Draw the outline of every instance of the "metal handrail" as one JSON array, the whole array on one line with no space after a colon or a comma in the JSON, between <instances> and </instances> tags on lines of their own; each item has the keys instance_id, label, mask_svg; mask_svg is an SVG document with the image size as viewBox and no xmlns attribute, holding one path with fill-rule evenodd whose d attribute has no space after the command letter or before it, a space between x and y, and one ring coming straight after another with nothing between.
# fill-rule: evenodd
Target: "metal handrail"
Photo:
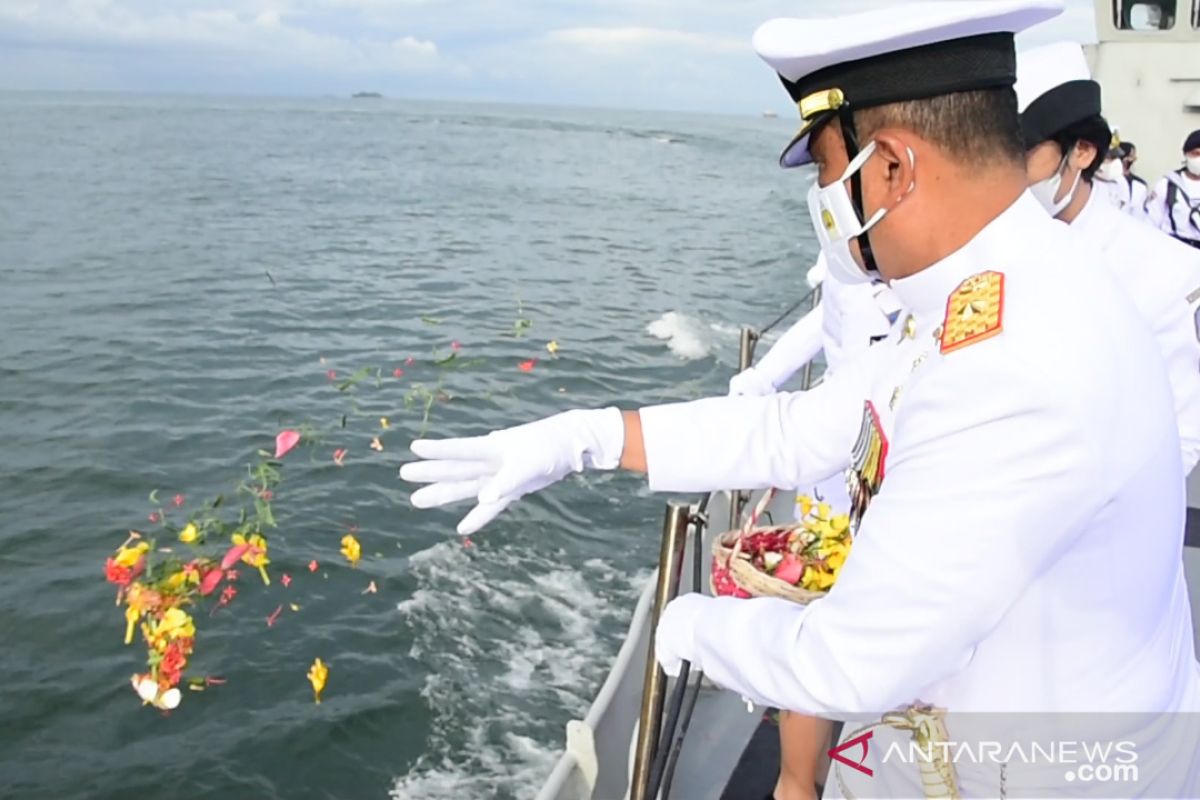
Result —
<instances>
[{"instance_id":1,"label":"metal handrail","mask_svg":"<svg viewBox=\"0 0 1200 800\"><path fill-rule=\"evenodd\" d=\"M652 614L634 765L630 794L631 800L669 799L674 774L703 680L703 675L698 670L689 686L692 666L686 660L682 664L664 721L663 717L667 676L657 664L654 649L655 632L664 607L677 596L688 526L694 529L693 576L694 590L701 591L703 536L706 527L709 496L705 495L694 507L673 500L668 503L664 523L655 600ZM819 284L759 332L747 327L742 328L739 344L739 373L753 364L755 347L763 334L775 327L807 301L811 312L821 300L821 288ZM734 489L730 494L730 530L738 528L741 514L749 495ZM804 367L803 387L811 387L811 362Z\"/></svg>"}]
</instances>

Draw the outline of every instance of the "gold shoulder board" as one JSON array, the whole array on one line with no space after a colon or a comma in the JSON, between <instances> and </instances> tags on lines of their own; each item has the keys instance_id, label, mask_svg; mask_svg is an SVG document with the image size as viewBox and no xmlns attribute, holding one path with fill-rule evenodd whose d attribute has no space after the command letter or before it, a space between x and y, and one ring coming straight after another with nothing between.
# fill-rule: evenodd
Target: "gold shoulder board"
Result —
<instances>
[{"instance_id":1,"label":"gold shoulder board","mask_svg":"<svg viewBox=\"0 0 1200 800\"><path fill-rule=\"evenodd\" d=\"M967 278L948 296L940 343L940 351L944 354L960 349L991 337L1001 332L1004 300L1004 275L996 271L985 271Z\"/></svg>"}]
</instances>

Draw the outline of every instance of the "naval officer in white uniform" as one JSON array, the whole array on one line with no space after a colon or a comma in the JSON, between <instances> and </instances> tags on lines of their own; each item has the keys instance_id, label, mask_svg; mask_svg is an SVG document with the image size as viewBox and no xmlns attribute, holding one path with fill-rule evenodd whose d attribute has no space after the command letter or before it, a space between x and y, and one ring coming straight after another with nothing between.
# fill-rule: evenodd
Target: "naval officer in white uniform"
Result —
<instances>
[{"instance_id":1,"label":"naval officer in white uniform","mask_svg":"<svg viewBox=\"0 0 1200 800\"><path fill-rule=\"evenodd\" d=\"M1102 251L1109 271L1151 327L1168 370L1174 396L1185 476L1200 460L1200 296L1200 250L1193 249L1113 208L1091 178L1111 138L1101 112L1101 87L1091 76L1081 45L1071 42L1061 42L1018 53L1017 91L1031 190L1051 215L1069 225Z\"/></svg>"},{"instance_id":2,"label":"naval officer in white uniform","mask_svg":"<svg viewBox=\"0 0 1200 800\"><path fill-rule=\"evenodd\" d=\"M781 600L684 596L671 603L657 631L657 657L670 673L687 658L717 683L763 704L823 716L873 715L924 700L946 710L950 731L971 711L1140 711L1163 715L1155 725L1109 722L1104 733L1140 742L1157 760L1123 796L1184 797L1200 791L1195 724L1185 712L1200 710L1200 689L1182 564L1183 478L1171 391L1156 345L1135 311L1074 232L1051 220L1028 192L1015 96L1013 33L1061 11L1052 0L1010 0L987 3L945 2L896 7L832 20L777 20L760 27L754 43L797 102L804 126L781 158L785 166L818 165L810 202L830 268L885 279L914 318L857 363L808 393L714 399L621 412L616 409L568 412L482 437L413 443L422 461L403 466L402 478L431 484L412 495L418 508L468 499L477 501L459 531L475 531L517 499L582 469L644 468L654 490L681 491L803 485L851 465L859 511L853 552L828 596L805 607ZM1080 786L1042 764L959 763L956 778L962 796L1064 795ZM913 765L882 763L876 746L850 788L858 796L915 797L922 791ZM879 732L876 743L907 742L907 734Z\"/></svg>"},{"instance_id":3,"label":"naval officer in white uniform","mask_svg":"<svg viewBox=\"0 0 1200 800\"><path fill-rule=\"evenodd\" d=\"M820 255L808 275L809 286L821 288L820 302L812 310L786 331L754 365L732 377L729 386L731 396L759 396L777 392L801 369L821 354L825 359L825 375L831 376L844 365L865 353L871 344L886 336L901 311L900 305L888 287L882 282L849 284L831 278L824 257Z\"/></svg>"}]
</instances>

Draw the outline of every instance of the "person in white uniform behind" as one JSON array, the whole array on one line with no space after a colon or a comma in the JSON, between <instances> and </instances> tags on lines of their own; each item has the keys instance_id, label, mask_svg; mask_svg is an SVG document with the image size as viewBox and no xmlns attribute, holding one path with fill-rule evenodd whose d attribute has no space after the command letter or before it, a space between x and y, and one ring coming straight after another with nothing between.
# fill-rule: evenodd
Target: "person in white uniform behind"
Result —
<instances>
[{"instance_id":1,"label":"person in white uniform behind","mask_svg":"<svg viewBox=\"0 0 1200 800\"><path fill-rule=\"evenodd\" d=\"M1147 202L1147 211L1150 221L1161 230L1193 248L1200 248L1200 129L1190 133L1183 143L1184 166L1167 174L1156 183Z\"/></svg>"},{"instance_id":2,"label":"person in white uniform behind","mask_svg":"<svg viewBox=\"0 0 1200 800\"><path fill-rule=\"evenodd\" d=\"M778 599L683 596L670 603L655 633L656 658L670 675L687 659L716 683L764 705L833 718L875 719L891 709L937 706L954 742L974 738L970 712L1034 712L1016 723L1044 734L1073 734L1065 712L1142 712L1155 718L1106 717L1103 738L1135 741L1155 764L1120 790L1125 797L1185 797L1200 792L1196 721L1200 691L1182 558L1184 487L1171 390L1154 341L1136 312L1076 233L1049 218L1029 192L1015 97L1014 33L1062 11L1053 0L906 4L833 19L771 20L755 34L755 48L776 71L801 112L802 128L780 158L783 166L817 165L809 204L830 269L847 280L885 279L915 320L813 391L756 397L725 397L640 409L574 410L481 437L413 442L419 461L402 466L401 478L429 485L412 494L417 508L474 500L459 532L475 531L520 498L585 468L646 471L653 491L686 491L802 485L851 467L856 513L854 548L828 596L804 606ZM1058 764L958 760L945 796L1065 796L1079 788ZM880 729L847 789L860 797L917 797L922 776L912 763L881 760L891 744L906 748L911 733ZM1014 733L1003 717L992 716L992 736Z\"/></svg>"},{"instance_id":3,"label":"person in white uniform behind","mask_svg":"<svg viewBox=\"0 0 1200 800\"><path fill-rule=\"evenodd\" d=\"M1171 379L1185 475L1200 461L1200 328L1196 327L1200 308L1200 253L1111 207L1090 179L1111 138L1101 113L1101 86L1092 79L1080 44L1063 42L1019 52L1016 89L1027 153L1027 169L1032 191L1051 215L1072 227L1104 253L1104 264L1152 329Z\"/></svg>"}]
</instances>

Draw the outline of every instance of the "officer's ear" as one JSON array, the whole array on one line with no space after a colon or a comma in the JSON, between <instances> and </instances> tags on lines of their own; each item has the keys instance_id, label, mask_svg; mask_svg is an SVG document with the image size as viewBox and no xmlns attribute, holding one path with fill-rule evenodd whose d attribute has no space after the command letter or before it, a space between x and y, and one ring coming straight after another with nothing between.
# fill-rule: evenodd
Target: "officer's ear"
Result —
<instances>
[{"instance_id":1,"label":"officer's ear","mask_svg":"<svg viewBox=\"0 0 1200 800\"><path fill-rule=\"evenodd\" d=\"M880 131L873 138L885 176L886 188L885 200L881 206L890 209L899 204L916 184L915 156L911 148L902 137L891 131Z\"/></svg>"},{"instance_id":2,"label":"officer's ear","mask_svg":"<svg viewBox=\"0 0 1200 800\"><path fill-rule=\"evenodd\" d=\"M1078 140L1071 149L1070 155L1068 161L1068 165L1075 170L1080 171L1085 170L1095 162L1098 156L1098 149L1094 144L1085 140Z\"/></svg>"}]
</instances>

